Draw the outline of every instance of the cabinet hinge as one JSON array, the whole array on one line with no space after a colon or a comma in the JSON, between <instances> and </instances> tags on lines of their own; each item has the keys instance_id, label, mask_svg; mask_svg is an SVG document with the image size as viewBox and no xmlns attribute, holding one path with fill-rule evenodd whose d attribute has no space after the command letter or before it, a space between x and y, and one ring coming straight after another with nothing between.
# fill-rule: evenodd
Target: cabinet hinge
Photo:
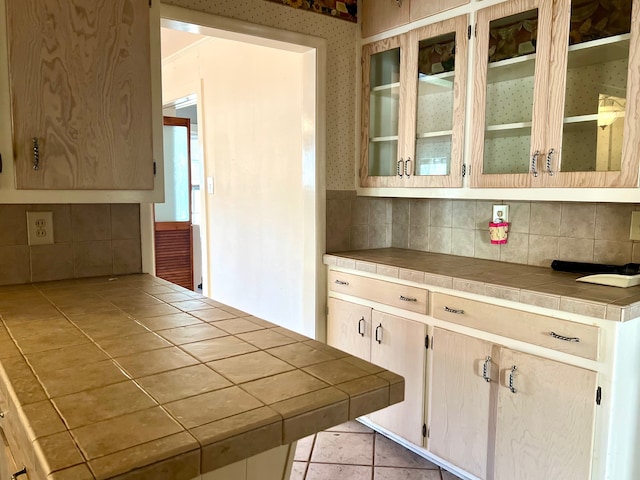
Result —
<instances>
[{"instance_id":1,"label":"cabinet hinge","mask_svg":"<svg viewBox=\"0 0 640 480\"><path fill-rule=\"evenodd\" d=\"M325 313L327 317L329 314L329 308L327 304L325 307Z\"/></svg>"},{"instance_id":2,"label":"cabinet hinge","mask_svg":"<svg viewBox=\"0 0 640 480\"><path fill-rule=\"evenodd\" d=\"M425 348L428 349L429 347L429 335L426 335L425 338Z\"/></svg>"},{"instance_id":3,"label":"cabinet hinge","mask_svg":"<svg viewBox=\"0 0 640 480\"><path fill-rule=\"evenodd\" d=\"M477 37L477 22L475 25L474 32L474 36Z\"/></svg>"},{"instance_id":4,"label":"cabinet hinge","mask_svg":"<svg viewBox=\"0 0 640 480\"><path fill-rule=\"evenodd\" d=\"M425 422L422 427L422 435L423 437L427 437L428 435L428 430Z\"/></svg>"},{"instance_id":5,"label":"cabinet hinge","mask_svg":"<svg viewBox=\"0 0 640 480\"><path fill-rule=\"evenodd\" d=\"M2 160L2 156L0 153L0 173L2 173L2 167L3 169Z\"/></svg>"},{"instance_id":6,"label":"cabinet hinge","mask_svg":"<svg viewBox=\"0 0 640 480\"><path fill-rule=\"evenodd\" d=\"M468 39L472 38L471 37L472 28L470 24L468 27Z\"/></svg>"},{"instance_id":7,"label":"cabinet hinge","mask_svg":"<svg viewBox=\"0 0 640 480\"><path fill-rule=\"evenodd\" d=\"M600 386L598 386L596 392L596 404L599 405L601 404L602 391Z\"/></svg>"},{"instance_id":8,"label":"cabinet hinge","mask_svg":"<svg viewBox=\"0 0 640 480\"><path fill-rule=\"evenodd\" d=\"M155 160L153 163L153 174L156 175L157 173L157 166Z\"/></svg>"},{"instance_id":9,"label":"cabinet hinge","mask_svg":"<svg viewBox=\"0 0 640 480\"><path fill-rule=\"evenodd\" d=\"M152 7L152 0L149 0L149 7Z\"/></svg>"},{"instance_id":10,"label":"cabinet hinge","mask_svg":"<svg viewBox=\"0 0 640 480\"><path fill-rule=\"evenodd\" d=\"M463 164L462 167L462 177L464 178L466 175L466 164Z\"/></svg>"}]
</instances>

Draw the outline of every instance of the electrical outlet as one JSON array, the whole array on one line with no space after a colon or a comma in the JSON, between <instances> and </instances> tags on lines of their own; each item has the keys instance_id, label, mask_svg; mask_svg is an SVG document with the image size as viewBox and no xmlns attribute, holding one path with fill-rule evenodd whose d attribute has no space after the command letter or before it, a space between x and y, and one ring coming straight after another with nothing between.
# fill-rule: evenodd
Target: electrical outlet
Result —
<instances>
[{"instance_id":1,"label":"electrical outlet","mask_svg":"<svg viewBox=\"0 0 640 480\"><path fill-rule=\"evenodd\" d=\"M492 223L493 222L497 223L502 222L509 222L509 209L508 205L493 205Z\"/></svg>"},{"instance_id":2,"label":"electrical outlet","mask_svg":"<svg viewBox=\"0 0 640 480\"><path fill-rule=\"evenodd\" d=\"M630 240L640 240L640 211L633 211L631 217L630 236Z\"/></svg>"},{"instance_id":3,"label":"electrical outlet","mask_svg":"<svg viewBox=\"0 0 640 480\"><path fill-rule=\"evenodd\" d=\"M27 212L28 243L30 245L54 244L53 227L52 212L41 212Z\"/></svg>"}]
</instances>

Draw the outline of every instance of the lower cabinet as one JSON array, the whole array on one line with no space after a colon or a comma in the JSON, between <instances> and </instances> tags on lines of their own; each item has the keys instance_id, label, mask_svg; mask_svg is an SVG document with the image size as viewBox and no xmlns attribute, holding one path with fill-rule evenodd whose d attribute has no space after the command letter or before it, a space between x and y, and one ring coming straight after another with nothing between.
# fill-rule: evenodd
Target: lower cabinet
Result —
<instances>
[{"instance_id":1,"label":"lower cabinet","mask_svg":"<svg viewBox=\"0 0 640 480\"><path fill-rule=\"evenodd\" d=\"M371 362L405 377L405 401L368 415L372 421L382 427L417 445L421 445L423 440L422 432L424 405L425 350L426 325L400 317L380 312L371 308L329 297L328 304L327 343L332 346Z\"/></svg>"},{"instance_id":2,"label":"lower cabinet","mask_svg":"<svg viewBox=\"0 0 640 480\"><path fill-rule=\"evenodd\" d=\"M478 477L498 480L555 478L583 480L590 477L592 445L596 399L596 372L524 353L440 328L435 328L433 334L432 362L430 376L430 405L427 448L431 452Z\"/></svg>"},{"instance_id":3,"label":"lower cabinet","mask_svg":"<svg viewBox=\"0 0 640 480\"><path fill-rule=\"evenodd\" d=\"M0 428L0 480L11 480L12 475L14 475L17 471L16 465L14 459L3 431Z\"/></svg>"}]
</instances>

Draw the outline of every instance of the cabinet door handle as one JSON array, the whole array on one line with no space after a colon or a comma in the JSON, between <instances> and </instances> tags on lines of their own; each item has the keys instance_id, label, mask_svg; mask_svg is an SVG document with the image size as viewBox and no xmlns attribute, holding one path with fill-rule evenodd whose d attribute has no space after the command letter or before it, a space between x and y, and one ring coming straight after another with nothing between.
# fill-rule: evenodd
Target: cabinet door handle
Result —
<instances>
[{"instance_id":1,"label":"cabinet door handle","mask_svg":"<svg viewBox=\"0 0 640 480\"><path fill-rule=\"evenodd\" d=\"M560 335L552 331L551 330L550 335L551 337L564 341L577 343L581 342L579 337L569 337Z\"/></svg>"},{"instance_id":2,"label":"cabinet door handle","mask_svg":"<svg viewBox=\"0 0 640 480\"><path fill-rule=\"evenodd\" d=\"M446 312L456 314L464 314L464 310L462 309L453 309L447 306L444 306L443 310Z\"/></svg>"},{"instance_id":3,"label":"cabinet door handle","mask_svg":"<svg viewBox=\"0 0 640 480\"><path fill-rule=\"evenodd\" d=\"M397 175L401 178L403 177L404 167L404 162L403 158L400 158L397 163Z\"/></svg>"},{"instance_id":4,"label":"cabinet door handle","mask_svg":"<svg viewBox=\"0 0 640 480\"><path fill-rule=\"evenodd\" d=\"M418 301L417 298L410 297L406 297L402 295L400 295L399 298L401 301L412 302L416 302Z\"/></svg>"},{"instance_id":5,"label":"cabinet door handle","mask_svg":"<svg viewBox=\"0 0 640 480\"><path fill-rule=\"evenodd\" d=\"M512 393L516 393L517 389L515 388L514 375L517 369L517 365L513 365L511 368L509 375L509 383L508 387Z\"/></svg>"},{"instance_id":6,"label":"cabinet door handle","mask_svg":"<svg viewBox=\"0 0 640 480\"><path fill-rule=\"evenodd\" d=\"M37 137L33 137L32 139L33 147L33 169L38 171L39 167L40 156L39 149L39 142Z\"/></svg>"},{"instance_id":7,"label":"cabinet door handle","mask_svg":"<svg viewBox=\"0 0 640 480\"><path fill-rule=\"evenodd\" d=\"M410 169L410 165L412 161L410 157L408 157L405 163L404 167L404 171L407 178L411 176Z\"/></svg>"},{"instance_id":8,"label":"cabinet door handle","mask_svg":"<svg viewBox=\"0 0 640 480\"><path fill-rule=\"evenodd\" d=\"M404 0L394 0L396 1L396 5L400 8L402 7L403 1Z\"/></svg>"},{"instance_id":9,"label":"cabinet door handle","mask_svg":"<svg viewBox=\"0 0 640 480\"><path fill-rule=\"evenodd\" d=\"M26 475L27 473L27 469L28 468L24 467L19 471L15 472L10 478L12 479L10 480L17 480L19 476Z\"/></svg>"},{"instance_id":10,"label":"cabinet door handle","mask_svg":"<svg viewBox=\"0 0 640 480\"><path fill-rule=\"evenodd\" d=\"M364 317L360 317L362 318L358 321L358 334L360 334L363 338L365 334L365 330L364 327L365 321Z\"/></svg>"},{"instance_id":11,"label":"cabinet door handle","mask_svg":"<svg viewBox=\"0 0 640 480\"><path fill-rule=\"evenodd\" d=\"M488 373L488 370L491 363L491 356L487 356L484 362L483 367L483 372L482 376L483 378L486 382L490 382L492 380L491 379Z\"/></svg>"},{"instance_id":12,"label":"cabinet door handle","mask_svg":"<svg viewBox=\"0 0 640 480\"><path fill-rule=\"evenodd\" d=\"M338 279L336 279L334 283L340 285L349 285L349 282L340 280Z\"/></svg>"},{"instance_id":13,"label":"cabinet door handle","mask_svg":"<svg viewBox=\"0 0 640 480\"><path fill-rule=\"evenodd\" d=\"M545 168L547 172L550 176L554 176L554 173L551 166L552 162L552 157L555 152L555 151L552 147L547 154Z\"/></svg>"},{"instance_id":14,"label":"cabinet door handle","mask_svg":"<svg viewBox=\"0 0 640 480\"><path fill-rule=\"evenodd\" d=\"M533 155L532 154L531 161L531 166L530 170L534 177L538 177L537 164L537 160L539 155L539 151L537 149Z\"/></svg>"},{"instance_id":15,"label":"cabinet door handle","mask_svg":"<svg viewBox=\"0 0 640 480\"><path fill-rule=\"evenodd\" d=\"M379 345L382 341L382 324L380 324L376 327L375 334L375 339Z\"/></svg>"}]
</instances>

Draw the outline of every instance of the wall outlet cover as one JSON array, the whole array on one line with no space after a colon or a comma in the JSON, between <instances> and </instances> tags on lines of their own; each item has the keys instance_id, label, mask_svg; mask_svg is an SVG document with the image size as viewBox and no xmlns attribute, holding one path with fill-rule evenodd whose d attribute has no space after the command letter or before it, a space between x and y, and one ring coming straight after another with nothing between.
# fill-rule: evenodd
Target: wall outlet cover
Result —
<instances>
[{"instance_id":1,"label":"wall outlet cover","mask_svg":"<svg viewBox=\"0 0 640 480\"><path fill-rule=\"evenodd\" d=\"M42 211L37 211L35 212L27 212L28 245L35 245L54 244L52 212Z\"/></svg>"},{"instance_id":2,"label":"wall outlet cover","mask_svg":"<svg viewBox=\"0 0 640 480\"><path fill-rule=\"evenodd\" d=\"M509 209L508 205L493 205L492 222L498 223L501 222L509 222Z\"/></svg>"}]
</instances>

